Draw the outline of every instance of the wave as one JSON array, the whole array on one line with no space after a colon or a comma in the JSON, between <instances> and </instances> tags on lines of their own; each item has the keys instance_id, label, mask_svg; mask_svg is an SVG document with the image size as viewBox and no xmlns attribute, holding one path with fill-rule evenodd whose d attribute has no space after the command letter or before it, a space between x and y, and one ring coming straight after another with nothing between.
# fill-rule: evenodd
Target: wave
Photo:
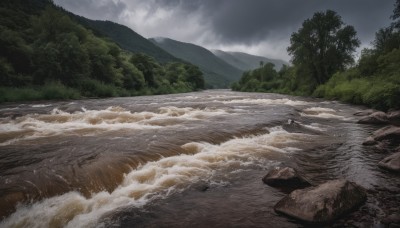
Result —
<instances>
[{"instance_id":1,"label":"wave","mask_svg":"<svg viewBox=\"0 0 400 228\"><path fill-rule=\"evenodd\" d=\"M222 103L227 104L237 104L235 103L242 104L253 104L272 105L283 105L296 106L307 105L311 103L304 101L297 101L284 98L282 99L236 99L228 101L222 101Z\"/></svg>"},{"instance_id":2,"label":"wave","mask_svg":"<svg viewBox=\"0 0 400 228\"><path fill-rule=\"evenodd\" d=\"M185 121L192 121L206 119L215 116L227 114L225 110L219 109L198 109L189 107L181 108L172 106L159 108L159 112L132 112L117 106L108 108L103 110L88 110L84 108L80 111L69 113L56 108L52 110L50 114L31 114L13 119L9 118L0 119L0 145L8 145L22 140L33 139L40 137L47 137L61 135L91 135L106 131L112 131L124 129L155 129L169 126L178 125Z\"/></svg>"},{"instance_id":3,"label":"wave","mask_svg":"<svg viewBox=\"0 0 400 228\"><path fill-rule=\"evenodd\" d=\"M310 117L326 119L337 119L346 121L351 120L353 119L337 114L337 111L333 109L328 108L316 107L312 107L310 108L305 109L299 114L302 116L306 117Z\"/></svg>"},{"instance_id":4,"label":"wave","mask_svg":"<svg viewBox=\"0 0 400 228\"><path fill-rule=\"evenodd\" d=\"M192 184L202 181L211 181L215 174L223 170L230 170L233 176L238 171L254 166L265 168L272 162L299 150L298 143L313 142L316 136L288 132L279 127L269 128L270 133L248 137L236 138L227 141L221 144L213 144L202 142L191 142L181 146L189 153L169 157L165 157L155 161L146 163L125 174L122 183L112 192L98 192L89 197L85 197L77 192L71 192L58 196L46 199L30 205L20 205L14 213L4 220L0 225L8 227L95 227L102 216L121 207L140 207L155 199L163 198L187 188Z\"/></svg>"}]
</instances>

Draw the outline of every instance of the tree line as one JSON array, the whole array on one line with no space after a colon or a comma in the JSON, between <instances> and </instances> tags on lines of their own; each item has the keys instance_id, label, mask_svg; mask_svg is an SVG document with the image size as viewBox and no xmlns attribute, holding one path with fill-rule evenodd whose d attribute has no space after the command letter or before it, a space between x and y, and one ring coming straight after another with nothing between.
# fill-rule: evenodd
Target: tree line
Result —
<instances>
[{"instance_id":1,"label":"tree line","mask_svg":"<svg viewBox=\"0 0 400 228\"><path fill-rule=\"evenodd\" d=\"M272 64L266 64L255 70L245 72L239 82L232 84L232 89L238 91L263 92L270 92L335 99L356 104L361 104L384 110L392 108L400 108L400 0L396 0L392 16L392 23L388 26L377 31L371 48L362 50L359 60L355 62L353 54L360 44L353 26L345 25L340 16L335 12L331 10L315 13L312 18L305 20L299 30L291 35L290 44L287 50L292 57L292 66L284 66L279 72L275 71Z\"/></svg>"},{"instance_id":2,"label":"tree line","mask_svg":"<svg viewBox=\"0 0 400 228\"><path fill-rule=\"evenodd\" d=\"M180 62L173 62L162 64L151 57L140 53L133 53L123 50L111 40L105 37L100 37L70 18L63 10L58 8L49 0L34 0L30 1L16 0L4 0L0 4L0 102L9 101L47 99L71 99L85 97L97 97L126 96L148 94L160 94L192 91L204 88L204 80L201 72L197 66Z\"/></svg>"}]
</instances>

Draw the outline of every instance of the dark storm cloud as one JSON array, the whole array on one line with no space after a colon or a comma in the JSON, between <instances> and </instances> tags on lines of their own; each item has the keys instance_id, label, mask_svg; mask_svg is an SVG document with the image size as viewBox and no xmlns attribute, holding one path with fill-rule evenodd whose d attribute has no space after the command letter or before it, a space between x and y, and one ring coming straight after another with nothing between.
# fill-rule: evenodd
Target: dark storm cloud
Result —
<instances>
[{"instance_id":1,"label":"dark storm cloud","mask_svg":"<svg viewBox=\"0 0 400 228\"><path fill-rule=\"evenodd\" d=\"M249 43L253 42L257 42L270 36L279 31L291 30L296 31L304 20L311 17L315 11L323 11L330 9L338 12L342 17L345 23L355 26L361 38L370 38L378 28L389 24L389 17L393 10L394 0L383 0L385 1L372 0L278 0L269 1L263 0L254 0L250 1L238 0L214 0L192 1L180 1L176 0L166 1L159 0L160 3L178 5L179 1L184 9L201 9L205 19L209 21L212 27L210 29L219 35L221 42L230 42L234 43L241 42ZM187 5L193 5L194 1L198 7L187 7Z\"/></svg>"},{"instance_id":2,"label":"dark storm cloud","mask_svg":"<svg viewBox=\"0 0 400 228\"><path fill-rule=\"evenodd\" d=\"M289 44L290 35L299 29L304 20L311 17L315 11L335 10L340 15L345 23L354 26L363 45L369 45L378 29L390 24L389 17L392 13L395 0L96 0L55 0L56 3L77 14L96 19L106 19L127 25L146 37L165 36L182 41L195 43L211 48L222 48L226 50L236 50L240 51L247 50L256 54L263 54L270 57L280 57L289 60L285 49Z\"/></svg>"},{"instance_id":3,"label":"dark storm cloud","mask_svg":"<svg viewBox=\"0 0 400 228\"><path fill-rule=\"evenodd\" d=\"M76 14L81 15L87 17L91 19L108 20L116 20L119 16L126 8L126 4L122 1L104 0L54 0L55 3L72 12Z\"/></svg>"}]
</instances>

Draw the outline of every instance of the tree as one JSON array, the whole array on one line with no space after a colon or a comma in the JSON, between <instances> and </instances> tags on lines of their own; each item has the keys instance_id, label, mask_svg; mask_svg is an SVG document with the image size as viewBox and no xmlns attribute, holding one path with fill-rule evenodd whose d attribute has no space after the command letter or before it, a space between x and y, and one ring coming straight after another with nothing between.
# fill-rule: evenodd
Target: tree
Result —
<instances>
[{"instance_id":1,"label":"tree","mask_svg":"<svg viewBox=\"0 0 400 228\"><path fill-rule=\"evenodd\" d=\"M288 48L289 55L292 55L292 62L303 72L310 72L310 75L317 85L323 84L328 81L331 76L338 71L344 70L348 65L354 63L353 53L360 43L356 36L356 32L353 26L345 26L341 18L336 12L329 10L325 12L318 12L314 14L312 18L304 21L301 28L297 32L293 33L290 40L291 44Z\"/></svg>"},{"instance_id":2,"label":"tree","mask_svg":"<svg viewBox=\"0 0 400 228\"><path fill-rule=\"evenodd\" d=\"M392 50L396 48L399 49L400 47L400 0L397 0L395 4L395 9L394 7L393 13L390 17L393 21L390 26L383 28L382 28L376 32L375 37L373 44L376 50L379 54L385 54L392 51Z\"/></svg>"},{"instance_id":3,"label":"tree","mask_svg":"<svg viewBox=\"0 0 400 228\"><path fill-rule=\"evenodd\" d=\"M393 16L392 14L391 19L396 20L400 18L400 0L397 0L395 4L395 7L393 11ZM398 26L399 26L400 25L400 21L399 21L395 24ZM400 27L398 27L396 27L398 28Z\"/></svg>"},{"instance_id":4,"label":"tree","mask_svg":"<svg viewBox=\"0 0 400 228\"><path fill-rule=\"evenodd\" d=\"M130 62L135 65L136 68L141 71L144 77L146 82L149 87L156 87L157 85L156 79L157 75L157 69L161 68L161 66L157 63L155 59L151 57L141 53L138 53L131 56Z\"/></svg>"},{"instance_id":5,"label":"tree","mask_svg":"<svg viewBox=\"0 0 400 228\"><path fill-rule=\"evenodd\" d=\"M191 84L192 84L193 89L204 89L205 85L205 80L204 82L203 74L197 66L189 64L187 64L186 66L185 64L186 76L186 81Z\"/></svg>"}]
</instances>

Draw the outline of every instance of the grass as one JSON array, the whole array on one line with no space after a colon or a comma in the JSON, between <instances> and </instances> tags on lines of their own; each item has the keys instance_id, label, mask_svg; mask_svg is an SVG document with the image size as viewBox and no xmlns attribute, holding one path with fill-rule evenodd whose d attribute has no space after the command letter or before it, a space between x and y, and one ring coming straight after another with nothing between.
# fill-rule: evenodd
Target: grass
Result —
<instances>
[{"instance_id":1,"label":"grass","mask_svg":"<svg viewBox=\"0 0 400 228\"><path fill-rule=\"evenodd\" d=\"M42 86L29 88L20 88L0 87L0 102L12 102L23 101L44 100L50 100L73 99L79 99L81 96L77 90L63 86L63 85L55 83L56 84L50 84Z\"/></svg>"}]
</instances>

